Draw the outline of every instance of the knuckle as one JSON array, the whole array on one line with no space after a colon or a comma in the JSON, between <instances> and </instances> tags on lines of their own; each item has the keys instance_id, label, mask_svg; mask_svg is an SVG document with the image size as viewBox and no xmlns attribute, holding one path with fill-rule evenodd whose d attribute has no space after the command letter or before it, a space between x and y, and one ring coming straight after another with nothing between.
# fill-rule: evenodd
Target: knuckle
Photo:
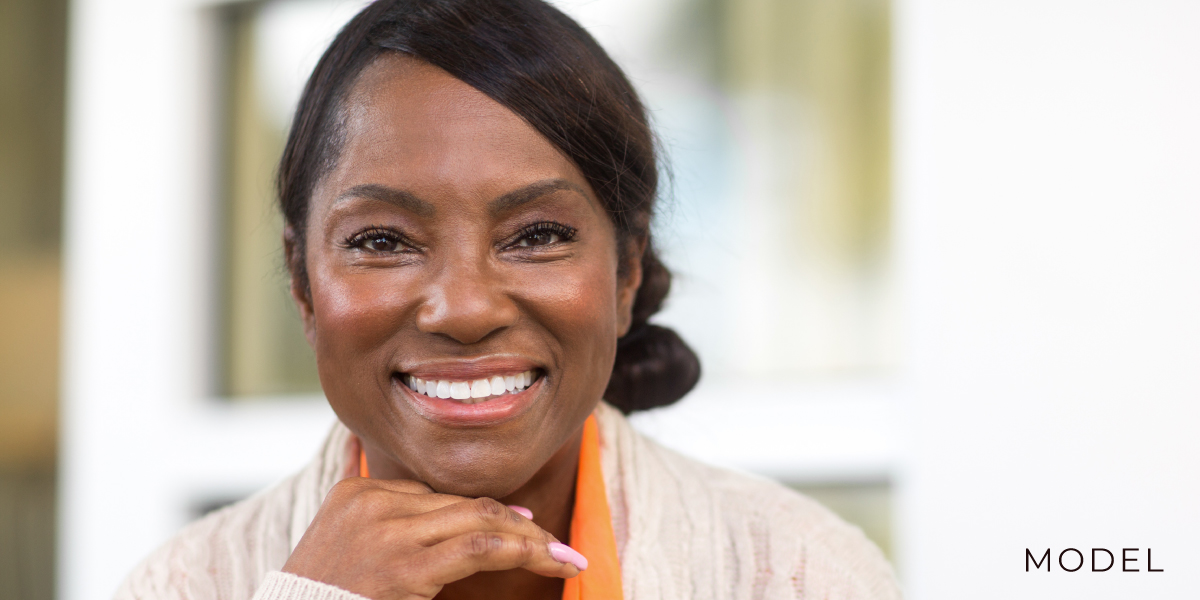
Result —
<instances>
[{"instance_id":1,"label":"knuckle","mask_svg":"<svg viewBox=\"0 0 1200 600\"><path fill-rule=\"evenodd\" d=\"M527 559L537 556L539 550L538 545L529 537L521 536L518 549L521 556Z\"/></svg>"},{"instance_id":2,"label":"knuckle","mask_svg":"<svg viewBox=\"0 0 1200 600\"><path fill-rule=\"evenodd\" d=\"M327 495L333 497L352 495L357 489L361 488L361 481L356 478L352 478L348 479L344 479L334 484Z\"/></svg>"},{"instance_id":3,"label":"knuckle","mask_svg":"<svg viewBox=\"0 0 1200 600\"><path fill-rule=\"evenodd\" d=\"M489 498L480 498L474 501L475 507L480 517L486 522L504 521L508 516L508 508L496 500Z\"/></svg>"},{"instance_id":4,"label":"knuckle","mask_svg":"<svg viewBox=\"0 0 1200 600\"><path fill-rule=\"evenodd\" d=\"M386 499L387 493L383 490L371 487L362 487L355 490L345 498L344 503L346 507L357 514L374 515L381 511L387 504Z\"/></svg>"},{"instance_id":5,"label":"knuckle","mask_svg":"<svg viewBox=\"0 0 1200 600\"><path fill-rule=\"evenodd\" d=\"M354 479L346 479L337 483L332 487L327 495L327 501L336 504L344 504L351 503L361 492L364 488L361 481Z\"/></svg>"},{"instance_id":6,"label":"knuckle","mask_svg":"<svg viewBox=\"0 0 1200 600\"><path fill-rule=\"evenodd\" d=\"M483 558L502 545L503 541L498 535L482 532L474 532L468 536L465 550L469 557L476 558Z\"/></svg>"}]
</instances>

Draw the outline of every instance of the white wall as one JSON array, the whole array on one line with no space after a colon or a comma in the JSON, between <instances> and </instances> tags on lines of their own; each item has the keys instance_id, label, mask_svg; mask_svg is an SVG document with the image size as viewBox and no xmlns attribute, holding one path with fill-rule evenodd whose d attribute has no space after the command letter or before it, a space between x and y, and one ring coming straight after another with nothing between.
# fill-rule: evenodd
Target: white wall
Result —
<instances>
[{"instance_id":1,"label":"white wall","mask_svg":"<svg viewBox=\"0 0 1200 600\"><path fill-rule=\"evenodd\" d=\"M253 406L222 406L207 399L208 348L215 294L210 276L214 187L213 119L218 98L213 87L215 24L205 2L182 0L79 0L72 2L70 21L64 249L64 314L58 542L58 596L74 600L110 598L129 569L188 519L194 502L240 496L303 466L334 419L325 402L264 403Z\"/></svg>"},{"instance_id":2,"label":"white wall","mask_svg":"<svg viewBox=\"0 0 1200 600\"><path fill-rule=\"evenodd\" d=\"M1184 598L1200 592L1200 290L1200 3L1182 0L1095 1L1091 0L898 0L896 41L898 210L909 314L908 389L911 446L902 504L903 571L912 597L928 600L971 598ZM1025 573L1024 548L1040 549L1141 548L1139 567L1145 571L1145 547L1163 573L1080 572Z\"/></svg>"}]
</instances>

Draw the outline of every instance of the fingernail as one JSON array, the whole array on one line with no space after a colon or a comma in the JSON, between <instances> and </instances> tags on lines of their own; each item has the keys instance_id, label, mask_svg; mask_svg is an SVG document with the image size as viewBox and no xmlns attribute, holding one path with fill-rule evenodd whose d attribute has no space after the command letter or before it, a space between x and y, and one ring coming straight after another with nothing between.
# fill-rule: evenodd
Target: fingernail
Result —
<instances>
[{"instance_id":1,"label":"fingernail","mask_svg":"<svg viewBox=\"0 0 1200 600\"><path fill-rule=\"evenodd\" d=\"M586 570L588 565L587 559L581 554L567 545L557 542L551 542L548 546L552 557L557 561L564 564L571 564L577 567L581 571Z\"/></svg>"},{"instance_id":2,"label":"fingernail","mask_svg":"<svg viewBox=\"0 0 1200 600\"><path fill-rule=\"evenodd\" d=\"M532 511L527 508L521 506L515 505L508 505L509 508L527 518L533 520L533 515Z\"/></svg>"}]
</instances>

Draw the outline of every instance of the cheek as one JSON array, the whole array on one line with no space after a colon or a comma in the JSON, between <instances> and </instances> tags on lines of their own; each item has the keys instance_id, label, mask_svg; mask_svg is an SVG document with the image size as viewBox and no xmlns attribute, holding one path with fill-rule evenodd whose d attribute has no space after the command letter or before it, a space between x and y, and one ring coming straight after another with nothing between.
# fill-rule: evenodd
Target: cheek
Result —
<instances>
[{"instance_id":1,"label":"cheek","mask_svg":"<svg viewBox=\"0 0 1200 600\"><path fill-rule=\"evenodd\" d=\"M546 285L530 287L532 311L536 318L561 344L562 358L566 382L593 382L599 378L599 386L607 382L615 352L618 323L615 268L606 261L599 260L587 265L577 265L545 278Z\"/></svg>"},{"instance_id":2,"label":"cheek","mask_svg":"<svg viewBox=\"0 0 1200 600\"><path fill-rule=\"evenodd\" d=\"M403 283L381 273L348 274L321 273L315 278L312 292L316 334L314 347L323 386L332 394L330 388L344 385L373 383L377 377L387 377L389 343L404 321L407 311L404 302Z\"/></svg>"}]
</instances>

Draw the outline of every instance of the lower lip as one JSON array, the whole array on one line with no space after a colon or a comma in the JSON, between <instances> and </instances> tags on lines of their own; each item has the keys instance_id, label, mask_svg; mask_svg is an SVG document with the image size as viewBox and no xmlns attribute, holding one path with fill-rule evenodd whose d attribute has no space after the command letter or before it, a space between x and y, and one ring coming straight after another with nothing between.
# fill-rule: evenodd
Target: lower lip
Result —
<instances>
[{"instance_id":1,"label":"lower lip","mask_svg":"<svg viewBox=\"0 0 1200 600\"><path fill-rule=\"evenodd\" d=\"M466 404L450 399L433 398L417 392L396 379L394 384L400 387L416 411L429 420L444 424L458 426L483 426L497 424L515 418L527 410L533 403L536 394L540 392L546 376L542 375L529 387L518 393L507 393L482 403Z\"/></svg>"}]
</instances>

